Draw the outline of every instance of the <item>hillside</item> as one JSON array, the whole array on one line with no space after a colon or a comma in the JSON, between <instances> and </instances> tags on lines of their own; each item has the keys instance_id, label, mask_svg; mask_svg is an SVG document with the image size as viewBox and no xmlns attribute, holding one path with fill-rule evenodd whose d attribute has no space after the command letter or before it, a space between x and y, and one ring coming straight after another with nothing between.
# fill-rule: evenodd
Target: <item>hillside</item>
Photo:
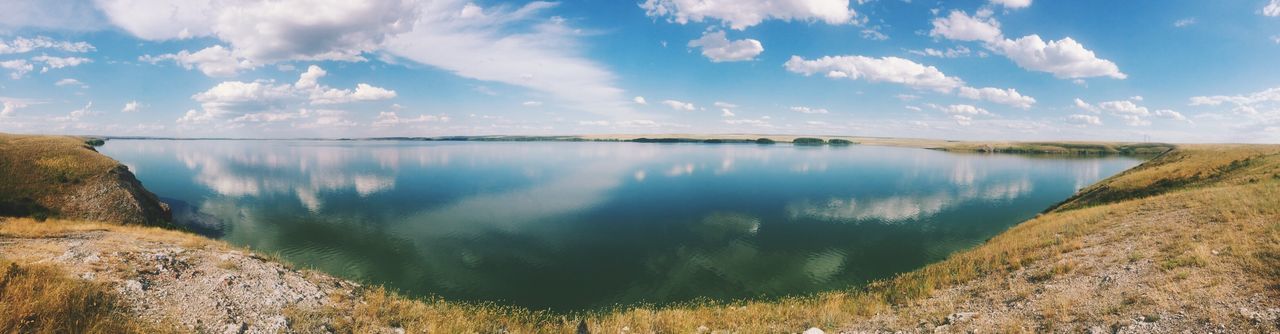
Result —
<instances>
[{"instance_id":1,"label":"hillside","mask_svg":"<svg viewBox=\"0 0 1280 334\"><path fill-rule=\"evenodd\" d=\"M724 303L699 303L659 308L638 307L583 314L554 314L490 305L404 298L378 287L368 287L280 264L274 259L193 235L154 228L94 223L11 219L0 222L0 258L14 262L8 272L62 272L49 289L19 295L8 273L0 284L0 310L36 310L14 305L67 305L51 301L106 300L82 308L59 310L75 316L11 315L0 328L60 328L57 322L93 318L101 332L138 331L147 326L202 332L400 332L454 332L573 333L584 327L593 333L798 332L815 327L831 332L1274 332L1280 328L1280 217L1280 146L1188 145L1177 148L1124 173L1095 184L1038 217L1018 225L975 248L954 254L945 260L863 288L779 300ZM68 289L75 286L81 294L51 293Z\"/></svg>"},{"instance_id":2,"label":"hillside","mask_svg":"<svg viewBox=\"0 0 1280 334\"><path fill-rule=\"evenodd\" d=\"M153 194L146 190L127 168L114 160L99 153L84 138L57 136L31 136L0 134L0 175L5 175L0 180L0 216L27 216L40 218L58 218L146 225L169 225L169 208Z\"/></svg>"}]
</instances>

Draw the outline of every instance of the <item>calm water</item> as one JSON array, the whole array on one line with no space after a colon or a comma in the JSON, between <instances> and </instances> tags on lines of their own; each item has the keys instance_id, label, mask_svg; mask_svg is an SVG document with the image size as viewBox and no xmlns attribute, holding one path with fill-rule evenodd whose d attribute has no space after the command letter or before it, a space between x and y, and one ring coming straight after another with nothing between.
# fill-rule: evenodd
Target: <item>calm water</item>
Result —
<instances>
[{"instance_id":1,"label":"calm water","mask_svg":"<svg viewBox=\"0 0 1280 334\"><path fill-rule=\"evenodd\" d=\"M176 218L197 231L258 250L278 253L293 262L356 280L384 284L412 294L567 310L646 302L660 304L704 297L718 299L766 298L842 288L913 269L980 242L1068 197L1077 189L1140 163L1138 159L1118 157L1075 159L945 153L930 150L877 147L794 147L789 145L508 142L178 141L112 140L100 150L129 166L147 187L175 207Z\"/></svg>"}]
</instances>

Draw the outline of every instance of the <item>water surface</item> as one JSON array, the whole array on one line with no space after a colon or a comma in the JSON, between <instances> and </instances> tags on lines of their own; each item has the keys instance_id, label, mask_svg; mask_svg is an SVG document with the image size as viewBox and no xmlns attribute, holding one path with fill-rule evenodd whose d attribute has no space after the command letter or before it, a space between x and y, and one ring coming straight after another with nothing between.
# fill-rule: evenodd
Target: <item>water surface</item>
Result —
<instances>
[{"instance_id":1,"label":"water surface","mask_svg":"<svg viewBox=\"0 0 1280 334\"><path fill-rule=\"evenodd\" d=\"M129 166L147 187L175 208L175 219L197 231L239 245L279 254L291 262L355 280L383 284L413 295L567 310L647 303L664 304L703 298L722 300L787 296L848 287L918 268L982 241L1070 196L1076 190L1141 162L1128 157L1072 158L960 154L917 149L878 147L797 147L788 145L525 142L200 141L113 140L99 150Z\"/></svg>"}]
</instances>

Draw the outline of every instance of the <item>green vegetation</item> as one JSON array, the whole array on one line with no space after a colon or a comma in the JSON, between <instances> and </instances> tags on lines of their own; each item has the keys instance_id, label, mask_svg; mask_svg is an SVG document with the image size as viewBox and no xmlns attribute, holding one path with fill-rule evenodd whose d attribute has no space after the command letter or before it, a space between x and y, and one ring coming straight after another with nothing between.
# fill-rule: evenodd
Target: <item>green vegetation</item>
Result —
<instances>
[{"instance_id":1,"label":"green vegetation","mask_svg":"<svg viewBox=\"0 0 1280 334\"><path fill-rule=\"evenodd\" d=\"M830 139L828 142L829 145L836 146L846 146L855 144L854 142L849 140L836 138L834 139Z\"/></svg>"},{"instance_id":2,"label":"green vegetation","mask_svg":"<svg viewBox=\"0 0 1280 334\"><path fill-rule=\"evenodd\" d=\"M822 145L827 144L825 140L819 138L799 137L801 138L796 138L791 141L795 145Z\"/></svg>"},{"instance_id":3,"label":"green vegetation","mask_svg":"<svg viewBox=\"0 0 1280 334\"><path fill-rule=\"evenodd\" d=\"M1134 155L1155 155L1164 153L1174 148L1172 144L1152 143L1122 144L1102 143L1010 143L996 144L956 142L951 144L937 147L935 149L947 151L964 152L999 153L1032 154L1059 154L1082 155L1104 155L1111 154Z\"/></svg>"},{"instance_id":4,"label":"green vegetation","mask_svg":"<svg viewBox=\"0 0 1280 334\"><path fill-rule=\"evenodd\" d=\"M773 140L768 138L759 138L754 141L757 144L774 144L777 142Z\"/></svg>"}]
</instances>

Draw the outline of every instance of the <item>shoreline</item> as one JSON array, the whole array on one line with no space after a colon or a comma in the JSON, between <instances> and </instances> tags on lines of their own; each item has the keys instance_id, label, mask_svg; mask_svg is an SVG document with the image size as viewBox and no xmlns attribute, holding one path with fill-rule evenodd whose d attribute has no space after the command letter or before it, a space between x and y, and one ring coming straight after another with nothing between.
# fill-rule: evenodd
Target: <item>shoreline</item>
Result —
<instances>
[{"instance_id":1,"label":"shoreline","mask_svg":"<svg viewBox=\"0 0 1280 334\"><path fill-rule=\"evenodd\" d=\"M1200 215L1280 241L1280 225L1273 227L1264 219L1280 217L1280 171L1280 147L1255 145L1183 145L1155 159L1090 186L1036 218L1018 224L981 245L950 255L946 260L861 288L767 301L744 301L654 308L628 307L609 312L589 312L565 321L565 316L525 309L406 298L376 287L347 286L309 304L268 302L275 307L254 306L253 297L270 291L241 290L239 299L216 300L237 286L224 279L241 268L271 268L243 275L322 280L336 280L328 275L292 269L276 260L260 256L193 234L148 228L71 222L45 223L10 218L0 224L0 257L23 263L57 263L75 277L106 281L133 303L132 311L152 319L166 319L162 299L172 291L184 291L182 277L205 277L217 284L193 284L185 298L212 298L208 303L235 305L219 315L249 314L217 326L183 325L187 331L214 332L234 327L251 332L275 329L306 332L316 328L336 328L359 332L432 329L441 330L509 330L519 332L568 332L585 323L593 332L612 332L627 328L635 332L719 330L799 332L814 326L829 331L955 331L966 330L1003 331L1009 323L1019 324L1023 330L1118 328L1136 332L1161 332L1154 324L1168 324L1174 328L1216 330L1221 325L1237 329L1261 329L1280 318L1276 298L1258 300L1256 296L1276 295L1264 287L1280 280L1263 273L1259 281L1212 293L1230 305L1206 307L1201 318L1177 314L1197 308L1175 290L1148 291L1174 299L1130 302L1114 314L1092 312L1111 307L1086 304L1096 299L1125 298L1125 293L1148 290L1156 285L1253 274L1235 258L1218 258L1220 252L1229 252L1260 267L1280 265L1280 246L1226 239L1229 246L1259 248L1252 253L1202 245ZM1064 303L1064 296L1082 296L1084 316L1065 311L1047 315L1037 302ZM1185 222L1189 230L1166 231L1150 240L1126 240L1125 233L1163 228L1170 223ZM151 290L157 295L149 298L144 284L125 276L153 277L175 290ZM115 271L100 272L94 263L132 258L140 259ZM1121 254L1106 251L1126 247L1154 250ZM1002 295L1011 295L1026 302L994 303ZM1215 202L1224 196L1243 196L1228 203ZM1167 239L1184 240L1170 251ZM1229 237L1248 241L1255 237L1233 234ZM1253 318L1241 315L1247 307ZM1234 215L1221 216L1223 208Z\"/></svg>"}]
</instances>

